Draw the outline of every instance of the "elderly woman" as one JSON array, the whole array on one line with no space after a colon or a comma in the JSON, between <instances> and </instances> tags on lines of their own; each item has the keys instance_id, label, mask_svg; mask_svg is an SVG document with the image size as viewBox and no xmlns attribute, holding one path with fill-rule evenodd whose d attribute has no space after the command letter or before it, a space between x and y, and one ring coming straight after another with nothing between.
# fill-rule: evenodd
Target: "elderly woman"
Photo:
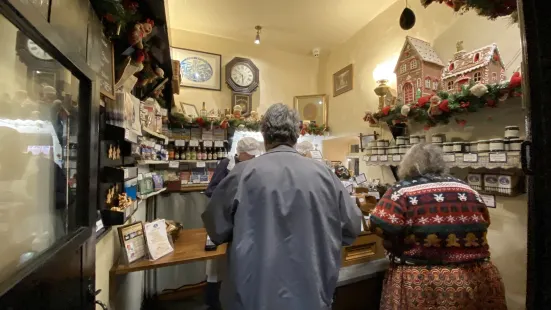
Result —
<instances>
[{"instance_id":1,"label":"elderly woman","mask_svg":"<svg viewBox=\"0 0 551 310\"><path fill-rule=\"evenodd\" d=\"M398 173L401 180L386 192L370 216L369 226L371 230L384 239L384 244L391 257L391 266L385 279L381 302L381 310L443 309L450 310L476 309L495 310L507 309L504 294L504 288L498 269L489 261L490 255L486 235L490 221L487 209L478 193L462 181L446 174L445 165L441 148L435 145L422 143L414 146L408 151L400 165Z\"/></svg>"}]
</instances>

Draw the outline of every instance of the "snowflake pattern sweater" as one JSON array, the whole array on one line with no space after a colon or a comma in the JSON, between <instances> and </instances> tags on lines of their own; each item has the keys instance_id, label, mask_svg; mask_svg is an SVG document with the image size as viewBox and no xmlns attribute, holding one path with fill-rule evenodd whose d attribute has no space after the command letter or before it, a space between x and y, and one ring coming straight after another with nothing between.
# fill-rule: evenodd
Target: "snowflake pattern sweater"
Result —
<instances>
[{"instance_id":1,"label":"snowflake pattern sweater","mask_svg":"<svg viewBox=\"0 0 551 310\"><path fill-rule=\"evenodd\" d=\"M483 259L489 257L489 248L486 236L490 221L487 209L478 193L461 180L450 176L426 175L399 182L387 191L371 214L370 221L370 229L393 245L387 248L392 254L403 259L437 264L460 263Z\"/></svg>"}]
</instances>

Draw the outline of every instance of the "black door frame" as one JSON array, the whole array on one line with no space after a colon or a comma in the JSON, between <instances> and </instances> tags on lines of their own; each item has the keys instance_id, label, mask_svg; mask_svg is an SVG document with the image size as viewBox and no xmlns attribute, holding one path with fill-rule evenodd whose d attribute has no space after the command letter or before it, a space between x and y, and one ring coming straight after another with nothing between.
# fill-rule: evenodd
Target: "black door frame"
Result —
<instances>
[{"instance_id":1,"label":"black door frame","mask_svg":"<svg viewBox=\"0 0 551 310\"><path fill-rule=\"evenodd\" d=\"M551 230L551 209L549 205L551 184L551 161L548 155L551 154L551 106L546 105L551 99L551 20L548 13L551 7L549 1L535 0L518 0L523 49L524 97L527 107L529 124L527 130L532 134L527 137L530 141L529 154L529 167L533 174L529 178L528 233L527 299L526 304L528 310L548 309L551 304Z\"/></svg>"},{"instance_id":2,"label":"black door frame","mask_svg":"<svg viewBox=\"0 0 551 310\"><path fill-rule=\"evenodd\" d=\"M86 299L88 292L88 286L94 287L95 269L95 230L97 195L99 123L100 95L99 86L96 80L96 75L69 42L65 41L51 24L30 4L25 4L18 0L1 0L0 5L0 13L28 37L35 42L79 79L79 125L77 158L77 193L74 210L68 211L76 216L70 216L68 225L70 233L60 240L34 260L5 281L0 284L0 297L24 279L38 270L47 263L60 256L72 252L82 250L81 267L81 278L83 282L81 288L82 301ZM83 310L87 305L83 304Z\"/></svg>"}]
</instances>

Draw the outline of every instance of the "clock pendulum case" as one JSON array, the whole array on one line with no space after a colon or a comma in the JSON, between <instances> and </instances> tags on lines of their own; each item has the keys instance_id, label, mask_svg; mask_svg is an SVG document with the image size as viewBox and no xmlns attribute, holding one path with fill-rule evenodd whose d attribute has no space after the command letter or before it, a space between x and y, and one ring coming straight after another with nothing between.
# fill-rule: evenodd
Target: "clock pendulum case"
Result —
<instances>
[{"instance_id":1,"label":"clock pendulum case","mask_svg":"<svg viewBox=\"0 0 551 310\"><path fill-rule=\"evenodd\" d=\"M245 116L251 112L252 108L252 93L259 87L259 70L256 66L250 59L238 57L236 57L226 64L226 82L232 91L232 113L235 106L239 104L242 108L242 114Z\"/></svg>"}]
</instances>

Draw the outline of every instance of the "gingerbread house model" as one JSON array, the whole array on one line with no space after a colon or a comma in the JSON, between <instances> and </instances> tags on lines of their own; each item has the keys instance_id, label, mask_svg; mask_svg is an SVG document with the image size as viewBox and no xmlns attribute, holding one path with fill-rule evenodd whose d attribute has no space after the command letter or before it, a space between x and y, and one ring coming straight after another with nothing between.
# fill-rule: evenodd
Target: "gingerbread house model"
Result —
<instances>
[{"instance_id":1,"label":"gingerbread house model","mask_svg":"<svg viewBox=\"0 0 551 310\"><path fill-rule=\"evenodd\" d=\"M460 91L462 86L471 82L487 84L493 84L501 82L505 80L505 67L502 61L496 44L492 44L467 53L463 48L461 41L457 43L457 51L454 55L454 59L449 61L448 65L444 69L442 75L443 86L445 90L451 92Z\"/></svg>"},{"instance_id":2,"label":"gingerbread house model","mask_svg":"<svg viewBox=\"0 0 551 310\"><path fill-rule=\"evenodd\" d=\"M406 104L411 104L419 97L435 93L441 89L441 77L444 64L430 44L422 40L407 36L394 71L397 77L398 97Z\"/></svg>"}]
</instances>

